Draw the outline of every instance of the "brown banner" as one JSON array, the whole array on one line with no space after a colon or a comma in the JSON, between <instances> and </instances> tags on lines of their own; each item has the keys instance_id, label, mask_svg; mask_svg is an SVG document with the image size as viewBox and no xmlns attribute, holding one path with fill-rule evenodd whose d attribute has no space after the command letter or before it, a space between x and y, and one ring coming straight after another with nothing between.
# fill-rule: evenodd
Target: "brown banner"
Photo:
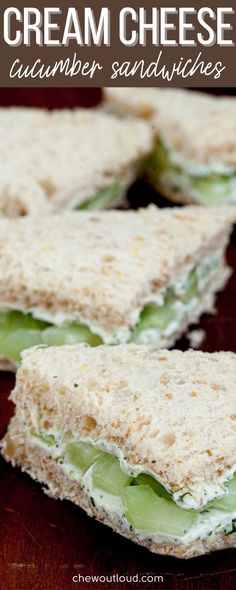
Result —
<instances>
[{"instance_id":1,"label":"brown banner","mask_svg":"<svg viewBox=\"0 0 236 590\"><path fill-rule=\"evenodd\" d=\"M210 0L194 2L189 0L175 0L159 2L152 0L127 2L123 0L63 1L26 2L1 0L1 9L0 36L1 42L0 87L65 87L128 86L236 87L235 73L236 53L235 45L236 16L233 2Z\"/></svg>"}]
</instances>

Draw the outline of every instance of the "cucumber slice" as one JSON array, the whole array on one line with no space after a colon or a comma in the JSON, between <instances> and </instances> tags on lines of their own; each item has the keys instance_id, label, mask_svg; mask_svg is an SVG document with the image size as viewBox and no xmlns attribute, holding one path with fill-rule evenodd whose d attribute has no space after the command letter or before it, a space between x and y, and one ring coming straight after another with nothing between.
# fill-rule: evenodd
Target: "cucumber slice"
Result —
<instances>
[{"instance_id":1,"label":"cucumber slice","mask_svg":"<svg viewBox=\"0 0 236 590\"><path fill-rule=\"evenodd\" d=\"M229 512L235 512L236 510L236 492L232 492L223 497L218 499L211 502L209 508L212 509Z\"/></svg>"},{"instance_id":2,"label":"cucumber slice","mask_svg":"<svg viewBox=\"0 0 236 590\"><path fill-rule=\"evenodd\" d=\"M101 489L114 495L120 495L124 487L129 485L132 481L132 477L124 473L121 469L119 464L119 460L115 457L106 453L105 455L98 460L95 464L93 468L92 477L94 487Z\"/></svg>"},{"instance_id":3,"label":"cucumber slice","mask_svg":"<svg viewBox=\"0 0 236 590\"><path fill-rule=\"evenodd\" d=\"M106 208L110 204L114 201L117 200L122 193L122 189L123 189L121 181L116 181L112 186L99 190L96 196L87 200L87 201L77 208L79 210L98 210Z\"/></svg>"},{"instance_id":4,"label":"cucumber slice","mask_svg":"<svg viewBox=\"0 0 236 590\"><path fill-rule=\"evenodd\" d=\"M0 355L1 355L14 361L20 361L20 353L25 349L38 344L42 344L42 330L49 325L47 323L36 319L29 315L16 311L0 312Z\"/></svg>"},{"instance_id":5,"label":"cucumber slice","mask_svg":"<svg viewBox=\"0 0 236 590\"><path fill-rule=\"evenodd\" d=\"M186 290L184 294L181 298L182 302L187 303L189 303L193 298L197 296L198 292L198 279L196 269L193 269L190 273L188 277L186 288Z\"/></svg>"},{"instance_id":6,"label":"cucumber slice","mask_svg":"<svg viewBox=\"0 0 236 590\"><path fill-rule=\"evenodd\" d=\"M164 331L168 326L176 317L176 310L172 306L172 301L171 303L167 303L162 306L158 306L154 304L150 304L146 305L141 313L138 325L136 327L133 333L132 340L134 342L141 332L145 330L155 329L159 331Z\"/></svg>"},{"instance_id":7,"label":"cucumber slice","mask_svg":"<svg viewBox=\"0 0 236 590\"><path fill-rule=\"evenodd\" d=\"M227 483L227 487L230 493L232 492L236 492L236 473L233 478Z\"/></svg>"},{"instance_id":8,"label":"cucumber slice","mask_svg":"<svg viewBox=\"0 0 236 590\"><path fill-rule=\"evenodd\" d=\"M104 453L90 444L85 442L74 442L66 444L65 455L65 460L72 465L78 469L83 473L96 461L102 456L104 455Z\"/></svg>"},{"instance_id":9,"label":"cucumber slice","mask_svg":"<svg viewBox=\"0 0 236 590\"><path fill-rule=\"evenodd\" d=\"M28 315L18 311L0 312L0 355L15 361L19 361L21 351L39 344L58 345L80 343L84 342L92 346L96 346L102 343L102 339L97 335L92 333L87 326L78 324L59 327L50 325L46 322L33 318L29 313Z\"/></svg>"},{"instance_id":10,"label":"cucumber slice","mask_svg":"<svg viewBox=\"0 0 236 590\"><path fill-rule=\"evenodd\" d=\"M225 201L230 195L230 187L229 182L233 177L235 175L222 175L212 174L212 175L200 177L190 177L191 182L194 189L199 192L202 199L203 200L208 203L220 203Z\"/></svg>"},{"instance_id":11,"label":"cucumber slice","mask_svg":"<svg viewBox=\"0 0 236 590\"><path fill-rule=\"evenodd\" d=\"M102 343L102 339L97 335L92 333L88 327L83 325L77 324L79 325L71 325L60 327L52 326L43 331L42 338L43 343L49 345L53 345L58 346L66 344L86 343L92 346L96 346Z\"/></svg>"},{"instance_id":12,"label":"cucumber slice","mask_svg":"<svg viewBox=\"0 0 236 590\"><path fill-rule=\"evenodd\" d=\"M148 174L154 181L165 172L169 164L168 151L165 147L163 143L158 139L157 140L154 149L150 155L145 159L143 164L144 172Z\"/></svg>"},{"instance_id":13,"label":"cucumber slice","mask_svg":"<svg viewBox=\"0 0 236 590\"><path fill-rule=\"evenodd\" d=\"M164 144L160 139L157 139L155 147L153 151L144 161L143 168L144 174L146 174L154 184L163 176L173 180L172 190L179 190L181 183L179 184L179 180L183 174L181 169L179 165L175 163L171 160L171 152Z\"/></svg>"},{"instance_id":14,"label":"cucumber slice","mask_svg":"<svg viewBox=\"0 0 236 590\"><path fill-rule=\"evenodd\" d=\"M169 501L173 501L171 494L156 480L151 476L147 474L141 473L141 474L137 476L138 477L134 479L133 484L136 485L146 485L150 486L157 496L165 498L169 500Z\"/></svg>"},{"instance_id":15,"label":"cucumber slice","mask_svg":"<svg viewBox=\"0 0 236 590\"><path fill-rule=\"evenodd\" d=\"M213 173L206 176L200 176L188 175L182 167L174 162L172 158L172 153L163 143L159 138L151 155L146 158L143 165L144 173L150 178L151 182L156 182L164 176L163 184L169 186L171 190L177 192L181 191L184 186L187 191L187 187L197 193L200 200L206 203L212 204L222 203L229 199L232 193L231 181L235 178L236 173L224 174Z\"/></svg>"},{"instance_id":16,"label":"cucumber slice","mask_svg":"<svg viewBox=\"0 0 236 590\"><path fill-rule=\"evenodd\" d=\"M2 331L2 330L9 333L9 334L18 329L26 329L30 330L32 329L37 330L41 330L45 329L48 325L46 322L36 319L32 316L18 311L9 311L0 313L0 336Z\"/></svg>"},{"instance_id":17,"label":"cucumber slice","mask_svg":"<svg viewBox=\"0 0 236 590\"><path fill-rule=\"evenodd\" d=\"M125 517L133 528L147 533L169 535L169 536L180 537L184 536L189 529L193 526L197 518L197 514L192 511L179 508L174 502L170 502L163 498L158 497L150 486L146 485L130 486L125 488L122 493L122 498L125 509Z\"/></svg>"},{"instance_id":18,"label":"cucumber slice","mask_svg":"<svg viewBox=\"0 0 236 590\"><path fill-rule=\"evenodd\" d=\"M43 435L38 433L32 429L30 431L30 435L34 438L35 438L42 443L49 447L51 447L55 445L56 444L56 440L54 436L52 435L47 435L43 434Z\"/></svg>"},{"instance_id":19,"label":"cucumber slice","mask_svg":"<svg viewBox=\"0 0 236 590\"><path fill-rule=\"evenodd\" d=\"M18 329L15 331L11 331L8 335L6 331L5 335L0 339L0 355L5 357L11 360L19 362L20 360L20 353L24 350L33 346L38 345L42 343L42 332L39 330Z\"/></svg>"}]
</instances>

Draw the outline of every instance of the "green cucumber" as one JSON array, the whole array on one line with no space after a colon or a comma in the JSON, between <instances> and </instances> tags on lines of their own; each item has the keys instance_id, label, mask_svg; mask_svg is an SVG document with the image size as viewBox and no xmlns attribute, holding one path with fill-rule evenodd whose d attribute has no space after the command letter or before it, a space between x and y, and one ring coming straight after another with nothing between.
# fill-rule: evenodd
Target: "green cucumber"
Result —
<instances>
[{"instance_id":1,"label":"green cucumber","mask_svg":"<svg viewBox=\"0 0 236 590\"><path fill-rule=\"evenodd\" d=\"M71 325L59 327L55 326L48 327L47 329L43 331L42 338L43 343L49 345L53 345L58 346L67 344L86 343L92 346L96 346L102 343L102 339L97 335L92 333L88 327L84 325L76 324L78 325Z\"/></svg>"},{"instance_id":2,"label":"green cucumber","mask_svg":"<svg viewBox=\"0 0 236 590\"><path fill-rule=\"evenodd\" d=\"M147 304L142 311L140 315L139 321L132 334L131 341L139 341L140 333L147 330L157 330L160 332L165 332L171 322L175 320L177 315L177 311L173 305L179 301L183 303L187 304L198 295L198 278L197 269L193 269L189 274L186 283L185 291L182 296L176 296L174 293L173 288L169 288L165 297L164 304L159 306L156 304Z\"/></svg>"},{"instance_id":3,"label":"green cucumber","mask_svg":"<svg viewBox=\"0 0 236 590\"><path fill-rule=\"evenodd\" d=\"M13 361L20 362L20 353L24 350L28 348L32 347L36 345L42 344L42 331L38 330L17 329L17 330L5 335L1 337L0 342L0 355L9 359Z\"/></svg>"},{"instance_id":4,"label":"green cucumber","mask_svg":"<svg viewBox=\"0 0 236 590\"><path fill-rule=\"evenodd\" d=\"M151 182L156 183L159 179L168 186L175 192L181 192L183 186L185 191L194 192L202 202L210 204L226 202L230 198L232 191L230 184L231 180L236 177L236 172L232 172L228 174L220 174L212 172L206 175L188 175L182 167L173 162L172 155L172 151L166 147L160 138L158 138L153 152L144 161L143 169L145 174L150 178Z\"/></svg>"},{"instance_id":5,"label":"green cucumber","mask_svg":"<svg viewBox=\"0 0 236 590\"><path fill-rule=\"evenodd\" d=\"M230 493L225 496L221 498L217 499L210 503L209 508L210 509L218 510L222 511L231 512L236 512L236 492L232 492L234 493Z\"/></svg>"},{"instance_id":6,"label":"green cucumber","mask_svg":"<svg viewBox=\"0 0 236 590\"><path fill-rule=\"evenodd\" d=\"M230 195L230 190L229 181L235 175L226 175L213 174L206 176L191 176L190 180L193 187L200 195L203 200L208 203L218 203L225 202Z\"/></svg>"},{"instance_id":7,"label":"green cucumber","mask_svg":"<svg viewBox=\"0 0 236 590\"><path fill-rule=\"evenodd\" d=\"M147 474L142 473L136 477L133 482L133 485L146 485L150 486L157 496L165 498L169 500L169 501L173 501L171 494L156 480L151 476Z\"/></svg>"},{"instance_id":8,"label":"green cucumber","mask_svg":"<svg viewBox=\"0 0 236 590\"><path fill-rule=\"evenodd\" d=\"M124 487L130 484L133 478L124 473L121 469L119 464L119 460L115 457L107 453L99 459L94 465L92 473L92 478L94 487L114 495L120 495Z\"/></svg>"},{"instance_id":9,"label":"green cucumber","mask_svg":"<svg viewBox=\"0 0 236 590\"><path fill-rule=\"evenodd\" d=\"M23 350L39 344L56 345L82 343L84 342L92 346L96 346L102 343L102 339L97 335L92 333L87 326L79 324L71 324L60 327L54 326L46 322L37 319L28 314L17 311L9 311L0 313L0 355L5 357L13 361L20 361L20 354Z\"/></svg>"},{"instance_id":10,"label":"green cucumber","mask_svg":"<svg viewBox=\"0 0 236 590\"><path fill-rule=\"evenodd\" d=\"M188 303L197 296L198 292L198 279L196 269L193 269L189 274L186 286L185 293L181 297L181 301L184 303Z\"/></svg>"},{"instance_id":11,"label":"green cucumber","mask_svg":"<svg viewBox=\"0 0 236 590\"><path fill-rule=\"evenodd\" d=\"M30 431L30 435L45 445L49 447L51 447L55 445L56 444L56 440L54 436L52 435L48 435L37 433L35 430L31 429Z\"/></svg>"},{"instance_id":12,"label":"green cucumber","mask_svg":"<svg viewBox=\"0 0 236 590\"><path fill-rule=\"evenodd\" d=\"M227 485L226 483L228 489L230 493L232 492L236 492L236 474L234 474L233 478L227 482Z\"/></svg>"},{"instance_id":13,"label":"green cucumber","mask_svg":"<svg viewBox=\"0 0 236 590\"><path fill-rule=\"evenodd\" d=\"M8 311L0 313L0 355L17 362L20 360L20 353L25 349L42 343L42 330L48 325L47 323L36 319L29 315L16 311Z\"/></svg>"},{"instance_id":14,"label":"green cucumber","mask_svg":"<svg viewBox=\"0 0 236 590\"><path fill-rule=\"evenodd\" d=\"M91 465L97 461L100 457L104 455L104 453L90 444L85 442L71 442L66 445L65 454L65 460L72 465L78 469L83 473L85 473Z\"/></svg>"},{"instance_id":15,"label":"green cucumber","mask_svg":"<svg viewBox=\"0 0 236 590\"><path fill-rule=\"evenodd\" d=\"M176 310L171 306L173 305L168 303L161 306L158 306L154 304L150 304L146 305L141 313L139 321L133 333L132 337L132 341L135 341L139 336L142 331L149 330L153 330L164 331L168 326L176 317Z\"/></svg>"},{"instance_id":16,"label":"green cucumber","mask_svg":"<svg viewBox=\"0 0 236 590\"><path fill-rule=\"evenodd\" d=\"M76 208L79 210L100 210L105 208L119 198L122 193L122 189L123 189L121 181L116 181L114 184L106 188L99 190L95 197L90 198L86 200L86 202Z\"/></svg>"},{"instance_id":17,"label":"green cucumber","mask_svg":"<svg viewBox=\"0 0 236 590\"><path fill-rule=\"evenodd\" d=\"M0 313L0 336L2 331L2 330L10 334L13 330L16 331L17 329L38 330L42 330L48 326L48 323L34 318L33 316L19 311L7 311Z\"/></svg>"},{"instance_id":18,"label":"green cucumber","mask_svg":"<svg viewBox=\"0 0 236 590\"><path fill-rule=\"evenodd\" d=\"M164 145L161 141L157 138L155 146L153 150L149 156L144 160L143 167L144 173L148 175L154 181L158 179L168 168L169 164L168 151Z\"/></svg>"},{"instance_id":19,"label":"green cucumber","mask_svg":"<svg viewBox=\"0 0 236 590\"><path fill-rule=\"evenodd\" d=\"M139 486L130 486L125 488L121 495L125 511L125 516L131 526L135 529L152 534L160 534L178 537L184 536L197 520L197 514L192 511L183 509L163 498L158 497L149 485L141 485Z\"/></svg>"}]
</instances>

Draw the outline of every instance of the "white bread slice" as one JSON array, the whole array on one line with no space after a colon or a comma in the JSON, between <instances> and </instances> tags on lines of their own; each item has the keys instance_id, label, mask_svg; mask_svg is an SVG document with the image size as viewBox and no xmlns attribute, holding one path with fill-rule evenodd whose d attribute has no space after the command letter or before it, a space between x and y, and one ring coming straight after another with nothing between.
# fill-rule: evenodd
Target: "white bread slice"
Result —
<instances>
[{"instance_id":1,"label":"white bread slice","mask_svg":"<svg viewBox=\"0 0 236 590\"><path fill-rule=\"evenodd\" d=\"M98 191L112 185L116 180L120 179L124 191L135 178L140 160L151 150L153 133L145 122L130 120L123 120L103 113L98 109L90 110L83 109L47 111L42 109L18 108L0 108L0 117L1 136L0 143L0 212L12 217L28 214L38 215L64 208L73 208L96 196Z\"/></svg>"},{"instance_id":2,"label":"white bread slice","mask_svg":"<svg viewBox=\"0 0 236 590\"><path fill-rule=\"evenodd\" d=\"M135 211L74 212L40 218L0 219L0 309L14 308L26 312L33 312L37 317L48 318L52 323L59 324L66 320L86 323L108 343L115 343L128 340L146 301L154 299L161 289L186 276L194 266L200 264L203 258L219 252L220 259L219 270L214 275L199 299L199 308L188 317L188 323L197 319L203 311L211 311L214 303L215 291L223 286L230 273L224 265L224 251L228 241L234 215L231 207L206 209L199 207L190 207L186 209L160 209L153 206L146 209ZM162 346L169 345L172 339L163 340ZM186 324L180 330L185 330Z\"/></svg>"},{"instance_id":3,"label":"white bread slice","mask_svg":"<svg viewBox=\"0 0 236 590\"><path fill-rule=\"evenodd\" d=\"M136 88L134 92L127 88L105 88L104 93L106 105L114 111L129 115L131 114L150 121L158 134L165 139L166 143L182 153L186 160L186 168L190 160L211 165L219 164L236 170L236 97L215 96L199 92L173 88L169 89L163 88Z\"/></svg>"},{"instance_id":4,"label":"white bread slice","mask_svg":"<svg viewBox=\"0 0 236 590\"><path fill-rule=\"evenodd\" d=\"M151 159L147 161L143 168L143 174L160 193L174 202L185 204L193 203L208 205L223 203L235 204L236 200L236 98L218 97L202 93L179 89L145 89L137 88L135 93L123 88L113 89L105 89L105 97L108 110L130 114L148 120L156 134L157 143Z\"/></svg>"},{"instance_id":5,"label":"white bread slice","mask_svg":"<svg viewBox=\"0 0 236 590\"><path fill-rule=\"evenodd\" d=\"M163 540L158 544L149 539L141 539L135 532L135 530L123 529L115 513L112 519L108 518L101 509L94 507L84 490L79 484L68 478L56 463L48 460L43 449L38 446L33 445L31 441L22 435L22 425L17 417L12 420L8 435L5 440L6 446L3 452L6 459L11 461L14 466L21 466L22 471L29 473L33 478L44 485L43 489L46 494L53 498L63 500L69 500L84 510L91 517L112 528L114 532L118 533L123 536L155 553L178 558L187 559L199 556L210 552L229 548L236 547L236 532L227 536L221 532L190 543L184 546L173 542L169 539ZM15 456L15 450L17 446L17 456Z\"/></svg>"},{"instance_id":6,"label":"white bread slice","mask_svg":"<svg viewBox=\"0 0 236 590\"><path fill-rule=\"evenodd\" d=\"M98 444L104 442L111 453L124 458L127 467L150 473L177 496L190 491L197 507L203 507L209 500L204 493L213 485L212 497L226 493L224 483L236 469L236 434L234 426L236 414L236 399L234 393L236 369L236 355L232 353L220 353L210 354L193 351L158 351L148 347L132 345L121 345L115 348L102 346L95 349L84 346L71 346L56 348L34 348L23 353L23 361L17 376L16 386L11 396L16 406L16 413L2 442L2 452L5 459L20 467L46 486L49 494L57 498L70 499L98 519L108 524L117 531L155 552L189 558L212 550L235 546L236 534L225 535L222 530L186 544L163 538L157 542L140 538L135 532L124 529L115 514L106 516L92 504L79 484L66 475L48 451L37 445L29 433L30 427L37 430L39 423L46 432L60 432L62 442L84 439Z\"/></svg>"}]
</instances>

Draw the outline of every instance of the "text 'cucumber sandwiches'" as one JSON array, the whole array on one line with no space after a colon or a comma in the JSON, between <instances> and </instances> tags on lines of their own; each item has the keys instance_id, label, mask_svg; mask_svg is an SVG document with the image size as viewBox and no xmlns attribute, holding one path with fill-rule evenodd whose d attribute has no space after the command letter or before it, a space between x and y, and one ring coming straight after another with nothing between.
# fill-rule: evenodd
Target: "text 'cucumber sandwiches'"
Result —
<instances>
[{"instance_id":1,"label":"text 'cucumber sandwiches'","mask_svg":"<svg viewBox=\"0 0 236 590\"><path fill-rule=\"evenodd\" d=\"M225 285L230 273L225 261L225 252L234 216L231 208L209 209L199 207L177 208L161 210L153 206L139 211L80 211L36 218L0 219L0 365L2 369L14 368L19 361L21 351L37 344L52 345L74 344L84 342L94 346L103 343L112 345L127 342L152 343L159 347L170 347L192 322L197 321L203 312L210 312L214 309L215 293Z\"/></svg>"},{"instance_id":2,"label":"text 'cucumber sandwiches'","mask_svg":"<svg viewBox=\"0 0 236 590\"><path fill-rule=\"evenodd\" d=\"M123 119L105 113L98 109L62 109L52 111L34 108L0 108L1 143L0 148L0 214L13 217L29 214L42 215L68 209L84 208L89 209L101 209L115 205L123 199L129 187L136 178L143 158L149 153L153 145L153 132L146 122Z\"/></svg>"},{"instance_id":3,"label":"text 'cucumber sandwiches'","mask_svg":"<svg viewBox=\"0 0 236 590\"><path fill-rule=\"evenodd\" d=\"M127 114L132 114L140 118L148 119L155 130L156 136L156 146L151 154L144 162L143 172L155 187L165 196L178 203L195 203L210 205L236 203L236 99L227 97L216 97L198 92L176 89L144 89L138 88L133 92L126 88L111 88L105 90L105 98L111 109Z\"/></svg>"},{"instance_id":4,"label":"text 'cucumber sandwiches'","mask_svg":"<svg viewBox=\"0 0 236 590\"><path fill-rule=\"evenodd\" d=\"M115 347L101 346L94 348L82 345L55 347L37 347L24 352L22 364L18 371L15 389L10 397L17 407L1 445L3 456L46 486L51 496L70 500L85 509L88 514L109 525L116 531L155 552L185 558L236 545L236 432L233 426L236 414L235 379L236 373L236 355L232 353L206 353L157 350L152 347L129 344Z\"/></svg>"}]
</instances>

